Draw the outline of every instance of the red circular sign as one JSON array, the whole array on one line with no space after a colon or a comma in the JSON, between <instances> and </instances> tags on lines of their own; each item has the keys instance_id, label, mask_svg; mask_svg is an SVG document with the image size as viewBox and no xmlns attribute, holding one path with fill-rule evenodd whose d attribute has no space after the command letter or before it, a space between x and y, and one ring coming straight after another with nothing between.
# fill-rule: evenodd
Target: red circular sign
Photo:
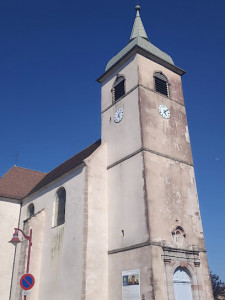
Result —
<instances>
[{"instance_id":1,"label":"red circular sign","mask_svg":"<svg viewBox=\"0 0 225 300\"><path fill-rule=\"evenodd\" d=\"M20 285L22 289L27 290L31 289L34 286L35 280L33 276L33 275L26 273L28 274L24 274L21 278L20 281Z\"/></svg>"}]
</instances>

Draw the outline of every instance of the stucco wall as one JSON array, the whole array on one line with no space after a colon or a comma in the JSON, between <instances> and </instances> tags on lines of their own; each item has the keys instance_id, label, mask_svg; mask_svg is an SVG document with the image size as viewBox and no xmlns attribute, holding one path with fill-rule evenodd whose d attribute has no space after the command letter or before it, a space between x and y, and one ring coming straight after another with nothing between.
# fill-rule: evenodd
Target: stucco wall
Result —
<instances>
[{"instance_id":1,"label":"stucco wall","mask_svg":"<svg viewBox=\"0 0 225 300\"><path fill-rule=\"evenodd\" d=\"M166 240L169 243L173 243L172 231L178 226L182 227L187 235L185 239L185 245L196 245L201 248L204 248L204 241L200 215L196 188L193 167L147 152L144 153L145 160L146 172L148 207L149 207L150 235L151 240L158 241Z\"/></svg>"},{"instance_id":2,"label":"stucco wall","mask_svg":"<svg viewBox=\"0 0 225 300\"><path fill-rule=\"evenodd\" d=\"M176 159L184 161L191 164L193 163L192 158L191 148L185 108L183 105L183 98L180 93L181 85L181 81L180 76L152 62L145 58L138 56L140 80L140 84L142 84L139 89L139 94L141 114L141 122L143 138L143 146L147 148L164 155L167 155ZM169 83L169 89L171 92L169 98L154 91L155 90L154 83L154 73L157 71L162 71L167 76ZM166 105L170 111L170 119L164 119L159 113L158 109L161 104Z\"/></svg>"},{"instance_id":3,"label":"stucco wall","mask_svg":"<svg viewBox=\"0 0 225 300\"><path fill-rule=\"evenodd\" d=\"M148 232L148 227L146 221L146 211L145 194L143 172L143 159L142 154L138 154L131 158L130 158L108 170L108 203L109 217L109 250L117 249L144 242L149 239ZM122 236L122 229L124 232L124 236Z\"/></svg>"},{"instance_id":4,"label":"stucco wall","mask_svg":"<svg viewBox=\"0 0 225 300\"><path fill-rule=\"evenodd\" d=\"M201 268L203 276L203 285L204 287L203 294L206 300L214 300L212 289L212 284L210 276L209 271L208 261L206 253L202 253L200 254L201 264Z\"/></svg>"},{"instance_id":5,"label":"stucco wall","mask_svg":"<svg viewBox=\"0 0 225 300\"><path fill-rule=\"evenodd\" d=\"M138 64L138 80L139 84L150 89L151 90L155 90L155 85L153 76L155 72L162 72L167 79L169 84L169 95L170 99L177 101L179 104L183 105L184 103L182 87L181 77L177 74L162 66L141 55L137 54Z\"/></svg>"},{"instance_id":6,"label":"stucco wall","mask_svg":"<svg viewBox=\"0 0 225 300\"><path fill-rule=\"evenodd\" d=\"M32 239L32 243L30 255L29 272L33 275L35 279L35 283L33 288L29 292L29 299L34 300L39 300L39 294L40 274L43 245L43 230L45 223L45 210L42 210L28 219L24 223L22 228L20 225L20 230L21 228L28 237L31 233L30 229L32 229ZM20 286L19 281L23 274L27 272L28 245L28 241L23 237L21 233L19 233L22 242L17 250L19 249L19 254L17 260L18 266L18 270L15 274L17 278L15 287L15 299L23 299L23 291Z\"/></svg>"},{"instance_id":7,"label":"stucco wall","mask_svg":"<svg viewBox=\"0 0 225 300\"><path fill-rule=\"evenodd\" d=\"M153 284L152 271L150 266L151 264L151 258L150 251L149 247L143 247L141 248L109 255L109 275L110 273L109 282L109 300L122 300L122 273L123 271L140 269L140 299L147 300L160 299L162 298L154 298L154 292L152 284Z\"/></svg>"},{"instance_id":8,"label":"stucco wall","mask_svg":"<svg viewBox=\"0 0 225 300\"><path fill-rule=\"evenodd\" d=\"M34 286L31 292L30 300L39 300L39 290L41 271L41 266L43 251L43 236L45 224L46 219L45 210L43 210L36 214L27 221L25 226L29 227L28 228L28 229L32 228L32 238L34 242L33 242L31 255L32 253L30 264L30 273L34 275L36 281Z\"/></svg>"},{"instance_id":9,"label":"stucco wall","mask_svg":"<svg viewBox=\"0 0 225 300\"><path fill-rule=\"evenodd\" d=\"M138 91L136 88L133 92L126 96L118 102L115 103L115 105L105 112L102 116L102 138L103 142L107 141L108 148L108 152L107 156L108 160L108 166L138 150L141 146L141 138L140 119L138 99ZM114 123L114 115L118 108L123 108L124 114L122 121L118 123Z\"/></svg>"},{"instance_id":10,"label":"stucco wall","mask_svg":"<svg viewBox=\"0 0 225 300\"><path fill-rule=\"evenodd\" d=\"M107 155L107 144L102 144L86 161L88 173L87 176L88 180L86 194L87 192L87 211L84 217L87 217L87 252L85 264L86 268L86 298L81 298L86 300L101 299L108 299L108 225L108 220L107 181L107 171L106 167Z\"/></svg>"},{"instance_id":11,"label":"stucco wall","mask_svg":"<svg viewBox=\"0 0 225 300\"><path fill-rule=\"evenodd\" d=\"M102 141L107 143L108 147L108 165L110 165L138 150L141 146L141 138L140 119L137 84L138 84L137 60L136 56L130 59L125 65L117 70L117 72L113 73L106 82L105 81L102 87ZM124 75L125 79L125 92L126 96L116 102L113 102L112 95L112 88L118 74ZM118 108L123 108L124 114L122 121L119 123L114 123L114 116ZM107 107L108 109L104 111Z\"/></svg>"},{"instance_id":12,"label":"stucco wall","mask_svg":"<svg viewBox=\"0 0 225 300\"><path fill-rule=\"evenodd\" d=\"M9 300L10 291L11 279L13 267L15 247L11 244L7 242L12 238L14 232L14 228L18 227L18 223L20 211L20 205L18 202L8 199L4 198L0 198L0 217L1 223L0 246L0 264L1 268L0 277L0 296L1 300Z\"/></svg>"},{"instance_id":13,"label":"stucco wall","mask_svg":"<svg viewBox=\"0 0 225 300\"><path fill-rule=\"evenodd\" d=\"M138 67L138 63L136 55L132 56L127 62L120 67L116 69L116 71L111 74L110 75L104 82L102 85L101 94L101 111L102 111L106 110L109 106L113 104L112 88L115 81L117 75L123 75L125 78L125 91L126 93L134 88L138 83L138 71L137 73Z\"/></svg>"},{"instance_id":14,"label":"stucco wall","mask_svg":"<svg viewBox=\"0 0 225 300\"><path fill-rule=\"evenodd\" d=\"M27 205L32 202L35 207L35 214L41 211L45 212L45 223L43 227L43 246L42 250L41 267L38 265L33 265L33 272L37 273L40 267L40 278L38 295L38 299L47 300L52 299L56 300L67 299L74 299L75 294L78 300L81 298L83 266L83 223L85 184L85 168L83 167L72 171L64 175L33 195L24 202L21 214L21 221L20 228L23 228L23 222L26 218ZM53 210L53 204L58 188L62 186L66 189L66 201L65 224L52 228ZM21 257L18 250L17 261L17 271L14 273L18 274L19 265ZM37 299L37 294L34 289L31 293L31 300ZM14 288L14 294L11 300L18 300L15 295L16 288ZM14 287L18 286L19 277L14 283ZM32 242L35 246L35 237ZM36 259L32 255L31 260ZM41 232L42 229L38 228Z\"/></svg>"}]
</instances>

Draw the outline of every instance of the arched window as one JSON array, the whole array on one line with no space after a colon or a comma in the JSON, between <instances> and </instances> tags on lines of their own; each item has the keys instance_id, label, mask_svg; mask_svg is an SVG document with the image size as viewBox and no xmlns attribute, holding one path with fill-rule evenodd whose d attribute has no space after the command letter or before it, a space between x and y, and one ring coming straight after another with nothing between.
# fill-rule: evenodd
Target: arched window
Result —
<instances>
[{"instance_id":1,"label":"arched window","mask_svg":"<svg viewBox=\"0 0 225 300\"><path fill-rule=\"evenodd\" d=\"M154 76L155 80L155 90L160 93L167 96L168 98L168 81L166 77L160 72L156 72Z\"/></svg>"},{"instance_id":2,"label":"arched window","mask_svg":"<svg viewBox=\"0 0 225 300\"><path fill-rule=\"evenodd\" d=\"M176 269L173 276L174 292L175 296L175 300L179 300L183 299L187 300L191 300L193 299L192 296L191 283L191 279L190 277L184 268L179 267L179 268Z\"/></svg>"},{"instance_id":3,"label":"arched window","mask_svg":"<svg viewBox=\"0 0 225 300\"><path fill-rule=\"evenodd\" d=\"M125 78L122 76L118 76L113 86L112 93L113 91L113 97L114 101L116 101L120 99L125 93Z\"/></svg>"},{"instance_id":4,"label":"arched window","mask_svg":"<svg viewBox=\"0 0 225 300\"><path fill-rule=\"evenodd\" d=\"M34 215L34 207L33 203L30 203L27 208L27 218L29 218Z\"/></svg>"},{"instance_id":5,"label":"arched window","mask_svg":"<svg viewBox=\"0 0 225 300\"><path fill-rule=\"evenodd\" d=\"M56 193L56 197L54 202L53 211L53 226L58 226L62 224L64 224L65 220L65 213L66 195L66 191L64 187L62 187L58 189Z\"/></svg>"}]
</instances>

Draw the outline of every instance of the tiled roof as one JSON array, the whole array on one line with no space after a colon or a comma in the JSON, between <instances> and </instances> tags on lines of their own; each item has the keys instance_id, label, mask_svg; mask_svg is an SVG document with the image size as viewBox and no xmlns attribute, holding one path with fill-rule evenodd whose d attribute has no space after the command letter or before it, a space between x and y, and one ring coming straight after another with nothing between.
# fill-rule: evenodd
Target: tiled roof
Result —
<instances>
[{"instance_id":1,"label":"tiled roof","mask_svg":"<svg viewBox=\"0 0 225 300\"><path fill-rule=\"evenodd\" d=\"M78 166L98 148L101 144L101 140L99 140L94 143L80 152L69 159L54 169L45 176L30 192L29 194L31 194L35 192L54 180L61 176L72 169Z\"/></svg>"},{"instance_id":2,"label":"tiled roof","mask_svg":"<svg viewBox=\"0 0 225 300\"><path fill-rule=\"evenodd\" d=\"M0 179L0 197L4 197L8 198L21 200L23 198L29 193L46 174L41 172L31 170L15 166L14 166L1 178Z\"/></svg>"},{"instance_id":3,"label":"tiled roof","mask_svg":"<svg viewBox=\"0 0 225 300\"><path fill-rule=\"evenodd\" d=\"M78 166L98 148L101 144L101 140L99 140L94 143L80 152L69 159L48 173L39 172L15 166L12 167L0 180L0 197L3 197L20 200L33 193L46 185L64 174L74 168Z\"/></svg>"}]
</instances>

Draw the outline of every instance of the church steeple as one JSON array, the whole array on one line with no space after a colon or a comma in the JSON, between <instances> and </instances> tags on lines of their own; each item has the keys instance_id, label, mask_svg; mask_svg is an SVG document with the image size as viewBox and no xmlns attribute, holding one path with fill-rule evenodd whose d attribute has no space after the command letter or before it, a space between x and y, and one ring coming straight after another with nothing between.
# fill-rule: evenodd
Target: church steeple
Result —
<instances>
[{"instance_id":1,"label":"church steeple","mask_svg":"<svg viewBox=\"0 0 225 300\"><path fill-rule=\"evenodd\" d=\"M186 72L176 66L175 65L172 59L169 55L158 48L149 41L148 37L141 19L140 14L140 6L138 5L135 7L136 11L136 15L129 42L126 46L109 61L106 67L105 72L102 76L97 79L100 83L103 77L111 70L117 67L118 65L127 60L136 53L140 53L145 56L159 64L162 65L180 75L182 75Z\"/></svg>"},{"instance_id":2,"label":"church steeple","mask_svg":"<svg viewBox=\"0 0 225 300\"><path fill-rule=\"evenodd\" d=\"M144 26L141 19L139 11L140 11L140 7L138 4L135 8L137 12L132 31L130 38L130 42L131 41L137 37L139 36L144 38L149 41L148 37L145 30Z\"/></svg>"}]
</instances>

